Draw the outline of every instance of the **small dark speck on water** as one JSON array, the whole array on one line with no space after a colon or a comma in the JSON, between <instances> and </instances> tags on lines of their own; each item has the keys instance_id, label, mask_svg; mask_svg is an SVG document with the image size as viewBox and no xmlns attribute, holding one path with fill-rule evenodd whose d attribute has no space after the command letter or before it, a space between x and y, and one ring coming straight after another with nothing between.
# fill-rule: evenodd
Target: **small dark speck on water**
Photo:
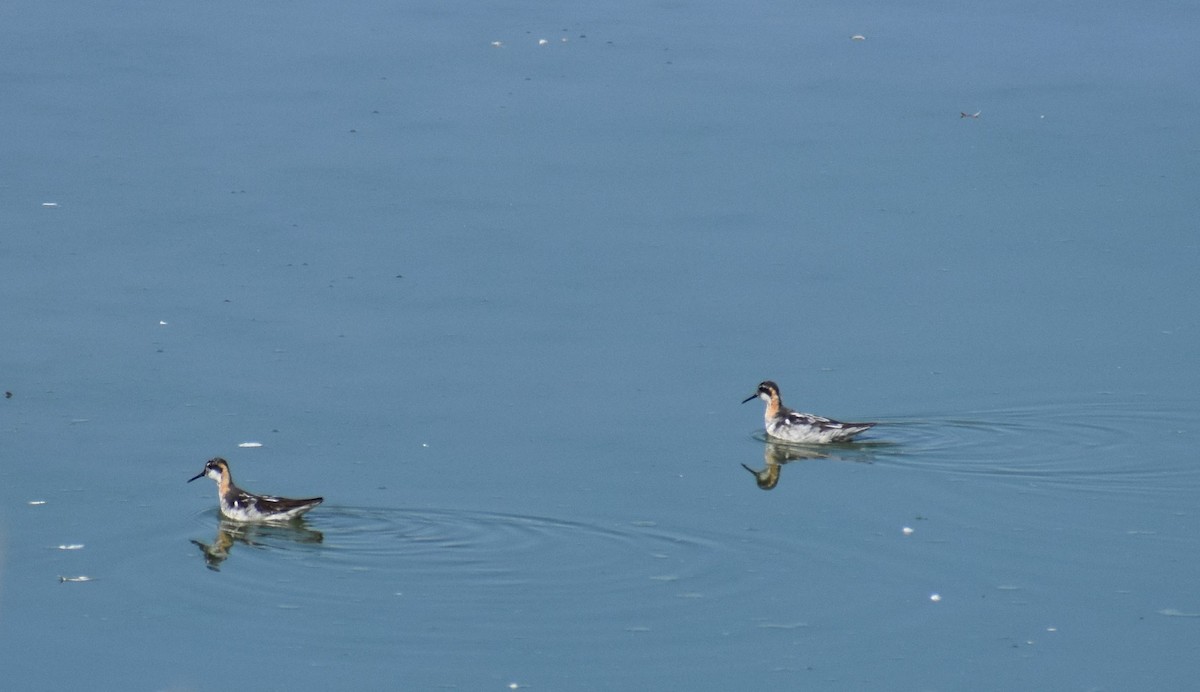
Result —
<instances>
[{"instance_id":1,"label":"small dark speck on water","mask_svg":"<svg viewBox=\"0 0 1200 692\"><path fill-rule=\"evenodd\" d=\"M5 397L6 399L10 399L13 397L13 393L10 391L5 391Z\"/></svg>"}]
</instances>

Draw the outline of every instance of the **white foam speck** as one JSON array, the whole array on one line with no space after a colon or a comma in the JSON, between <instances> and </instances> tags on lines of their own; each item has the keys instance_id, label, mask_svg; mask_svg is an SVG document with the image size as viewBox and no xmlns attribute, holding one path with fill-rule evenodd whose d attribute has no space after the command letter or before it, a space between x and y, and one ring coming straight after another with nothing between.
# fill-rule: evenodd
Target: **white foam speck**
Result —
<instances>
[{"instance_id":1,"label":"white foam speck","mask_svg":"<svg viewBox=\"0 0 1200 692\"><path fill-rule=\"evenodd\" d=\"M45 505L47 501L43 500L35 500L27 502L31 506L36 506Z\"/></svg>"},{"instance_id":2,"label":"white foam speck","mask_svg":"<svg viewBox=\"0 0 1200 692\"><path fill-rule=\"evenodd\" d=\"M940 602L941 598L940 594L935 593L930 595L930 600L933 602Z\"/></svg>"},{"instance_id":3,"label":"white foam speck","mask_svg":"<svg viewBox=\"0 0 1200 692\"><path fill-rule=\"evenodd\" d=\"M50 208L58 207L60 205L56 202L43 202L41 206L43 207Z\"/></svg>"},{"instance_id":4,"label":"white foam speck","mask_svg":"<svg viewBox=\"0 0 1200 692\"><path fill-rule=\"evenodd\" d=\"M63 544L56 547L61 550L79 550L85 548L84 544Z\"/></svg>"},{"instance_id":5,"label":"white foam speck","mask_svg":"<svg viewBox=\"0 0 1200 692\"><path fill-rule=\"evenodd\" d=\"M906 526L902 528L902 533L906 536L912 535L914 533L914 529L910 527Z\"/></svg>"},{"instance_id":6,"label":"white foam speck","mask_svg":"<svg viewBox=\"0 0 1200 692\"><path fill-rule=\"evenodd\" d=\"M1168 608L1157 611L1160 615L1171 617L1195 618L1200 617L1200 613L1188 612L1181 611L1173 608Z\"/></svg>"},{"instance_id":7,"label":"white foam speck","mask_svg":"<svg viewBox=\"0 0 1200 692\"><path fill-rule=\"evenodd\" d=\"M258 448L263 446L262 442L248 441L237 444L239 448Z\"/></svg>"}]
</instances>

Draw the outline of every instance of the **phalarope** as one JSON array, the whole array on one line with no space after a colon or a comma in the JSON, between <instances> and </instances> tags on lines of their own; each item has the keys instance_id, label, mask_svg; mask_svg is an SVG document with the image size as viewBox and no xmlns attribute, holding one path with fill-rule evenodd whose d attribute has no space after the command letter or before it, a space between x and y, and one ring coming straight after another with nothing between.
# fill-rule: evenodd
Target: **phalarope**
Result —
<instances>
[{"instance_id":1,"label":"phalarope","mask_svg":"<svg viewBox=\"0 0 1200 692\"><path fill-rule=\"evenodd\" d=\"M202 477L207 477L217 482L220 510L223 516L238 521L264 521L285 522L296 518L323 502L323 498L292 499L252 494L237 487L233 481L228 462L221 458L213 458L207 462L203 470L188 481L189 483Z\"/></svg>"},{"instance_id":2,"label":"phalarope","mask_svg":"<svg viewBox=\"0 0 1200 692\"><path fill-rule=\"evenodd\" d=\"M764 381L759 384L756 392L742 402L743 404L757 398L766 402L764 417L766 433L771 437L791 442L804 443L821 443L849 441L856 435L874 426L876 423L847 423L792 410L784 406L781 400L778 386L773 381Z\"/></svg>"}]
</instances>

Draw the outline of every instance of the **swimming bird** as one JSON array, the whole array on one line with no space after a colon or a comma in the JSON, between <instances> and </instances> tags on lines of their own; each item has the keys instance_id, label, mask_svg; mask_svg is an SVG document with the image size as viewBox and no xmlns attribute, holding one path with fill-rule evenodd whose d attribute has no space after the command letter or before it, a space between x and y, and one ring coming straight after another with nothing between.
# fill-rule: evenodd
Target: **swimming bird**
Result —
<instances>
[{"instance_id":1,"label":"swimming bird","mask_svg":"<svg viewBox=\"0 0 1200 692\"><path fill-rule=\"evenodd\" d=\"M846 423L806 413L797 412L784 406L781 399L778 385L768 380L759 384L755 393L744 400L743 404L757 398L766 402L764 417L766 431L770 437L796 443L821 443L849 441L856 435L876 425L875 423Z\"/></svg>"},{"instance_id":2,"label":"swimming bird","mask_svg":"<svg viewBox=\"0 0 1200 692\"><path fill-rule=\"evenodd\" d=\"M207 477L217 482L220 510L223 516L238 521L254 521L285 522L296 518L323 502L323 498L292 499L253 494L237 487L233 481L228 462L221 458L213 458L207 462L203 470L188 481L189 483L202 477Z\"/></svg>"}]
</instances>

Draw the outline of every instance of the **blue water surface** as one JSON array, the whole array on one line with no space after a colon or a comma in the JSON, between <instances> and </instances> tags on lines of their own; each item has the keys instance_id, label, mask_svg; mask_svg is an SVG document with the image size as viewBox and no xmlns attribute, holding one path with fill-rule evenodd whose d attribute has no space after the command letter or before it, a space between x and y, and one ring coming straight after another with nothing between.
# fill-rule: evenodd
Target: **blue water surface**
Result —
<instances>
[{"instance_id":1,"label":"blue water surface","mask_svg":"<svg viewBox=\"0 0 1200 692\"><path fill-rule=\"evenodd\" d=\"M267 690L386 689L1186 689L1200 673L1197 512L1200 385L1197 86L1200 9L1185 3L507 3L366 3L10 3L2 7L0 318L0 456L0 666L11 689L225 690L232 681ZM795 409L880 424L854 444L783 449L763 437L761 402L738 403L769 377ZM249 490L327 500L299 525L247 526L220 521L210 482L184 483L219 454Z\"/></svg>"}]
</instances>

